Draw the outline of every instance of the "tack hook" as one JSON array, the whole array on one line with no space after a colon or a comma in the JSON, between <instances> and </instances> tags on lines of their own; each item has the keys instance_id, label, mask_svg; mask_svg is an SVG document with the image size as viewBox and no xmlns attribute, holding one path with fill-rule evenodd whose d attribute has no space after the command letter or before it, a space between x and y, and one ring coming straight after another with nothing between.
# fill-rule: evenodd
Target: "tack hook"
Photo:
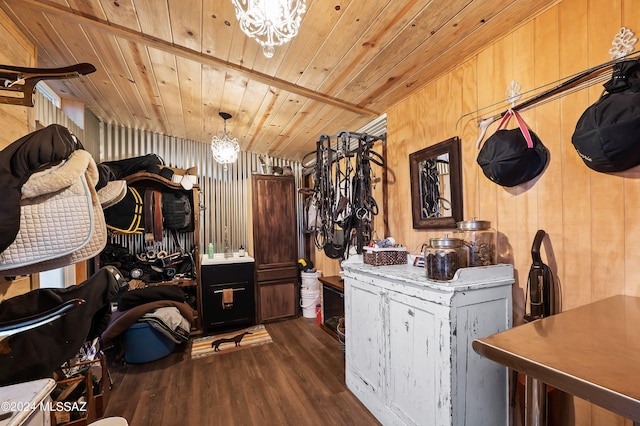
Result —
<instances>
[{"instance_id":1,"label":"tack hook","mask_svg":"<svg viewBox=\"0 0 640 426\"><path fill-rule=\"evenodd\" d=\"M476 142L476 148L479 149L480 145L486 134L487 130L488 127L496 120L496 116L491 116L483 120L478 120L478 125L481 130L479 137Z\"/></svg>"}]
</instances>

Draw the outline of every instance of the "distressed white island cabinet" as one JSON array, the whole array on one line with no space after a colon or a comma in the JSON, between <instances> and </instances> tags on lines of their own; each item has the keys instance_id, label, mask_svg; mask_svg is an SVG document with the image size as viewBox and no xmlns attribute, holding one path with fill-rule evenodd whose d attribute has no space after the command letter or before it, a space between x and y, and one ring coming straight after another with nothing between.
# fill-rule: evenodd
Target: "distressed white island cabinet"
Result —
<instances>
[{"instance_id":1,"label":"distressed white island cabinet","mask_svg":"<svg viewBox=\"0 0 640 426\"><path fill-rule=\"evenodd\" d=\"M436 425L499 426L508 424L508 376L506 368L478 355L471 347L472 340L511 328L513 267L507 264L459 269L451 281L442 282L427 280L425 269L409 265L373 266L362 263L362 256L352 256L343 262L345 291L346 345L346 385L383 425Z\"/></svg>"}]
</instances>

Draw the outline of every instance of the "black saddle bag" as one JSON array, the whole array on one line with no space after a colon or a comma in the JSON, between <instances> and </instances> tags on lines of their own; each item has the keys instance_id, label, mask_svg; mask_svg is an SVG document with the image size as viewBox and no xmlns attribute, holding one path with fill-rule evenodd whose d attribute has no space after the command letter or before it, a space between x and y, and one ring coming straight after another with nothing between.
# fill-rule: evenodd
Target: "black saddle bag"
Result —
<instances>
[{"instance_id":1,"label":"black saddle bag","mask_svg":"<svg viewBox=\"0 0 640 426\"><path fill-rule=\"evenodd\" d=\"M182 232L189 232L193 230L193 209L189 197L184 193L176 191L165 191L162 195L162 204L163 224L165 228Z\"/></svg>"}]
</instances>

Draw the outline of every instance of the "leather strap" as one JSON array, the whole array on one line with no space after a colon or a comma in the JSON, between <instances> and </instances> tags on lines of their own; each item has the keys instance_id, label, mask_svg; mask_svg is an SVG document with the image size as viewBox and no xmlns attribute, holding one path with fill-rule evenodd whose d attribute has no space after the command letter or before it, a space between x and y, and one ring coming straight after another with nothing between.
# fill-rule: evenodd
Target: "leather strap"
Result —
<instances>
[{"instance_id":1,"label":"leather strap","mask_svg":"<svg viewBox=\"0 0 640 426\"><path fill-rule=\"evenodd\" d=\"M162 193L157 190L153 190L153 198L154 202L153 207L153 233L154 241L159 242L163 242L163 227L162 204Z\"/></svg>"},{"instance_id":2,"label":"leather strap","mask_svg":"<svg viewBox=\"0 0 640 426\"><path fill-rule=\"evenodd\" d=\"M144 228L145 242L153 241L154 237L153 230L154 215L153 214L153 205L154 199L152 190L147 189L144 193L143 209L144 215Z\"/></svg>"},{"instance_id":3,"label":"leather strap","mask_svg":"<svg viewBox=\"0 0 640 426\"><path fill-rule=\"evenodd\" d=\"M181 245L178 237L177 232L175 229L172 229L171 231L174 242L176 247L182 255L183 254L185 253L184 250Z\"/></svg>"},{"instance_id":4,"label":"leather strap","mask_svg":"<svg viewBox=\"0 0 640 426\"><path fill-rule=\"evenodd\" d=\"M144 194L144 201L143 205L145 225L145 242L149 242L154 241L159 242L163 242L163 227L162 204L162 191L147 189Z\"/></svg>"}]
</instances>

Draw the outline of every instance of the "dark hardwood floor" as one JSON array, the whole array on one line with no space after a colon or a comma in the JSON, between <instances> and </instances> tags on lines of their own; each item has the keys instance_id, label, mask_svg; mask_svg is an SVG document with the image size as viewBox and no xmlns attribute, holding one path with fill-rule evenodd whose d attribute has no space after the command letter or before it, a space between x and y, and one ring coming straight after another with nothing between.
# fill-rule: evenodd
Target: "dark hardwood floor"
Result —
<instances>
[{"instance_id":1,"label":"dark hardwood floor","mask_svg":"<svg viewBox=\"0 0 640 426\"><path fill-rule=\"evenodd\" d=\"M377 421L346 387L344 380L344 363L338 342L316 324L314 319L299 318L265 325L274 342L268 344L235 352L191 360L189 344L184 345L167 357L151 363L136 365L125 365L109 361L113 385L105 416L120 416L126 418L131 426L162 426L268 425L378 425Z\"/></svg>"}]
</instances>

